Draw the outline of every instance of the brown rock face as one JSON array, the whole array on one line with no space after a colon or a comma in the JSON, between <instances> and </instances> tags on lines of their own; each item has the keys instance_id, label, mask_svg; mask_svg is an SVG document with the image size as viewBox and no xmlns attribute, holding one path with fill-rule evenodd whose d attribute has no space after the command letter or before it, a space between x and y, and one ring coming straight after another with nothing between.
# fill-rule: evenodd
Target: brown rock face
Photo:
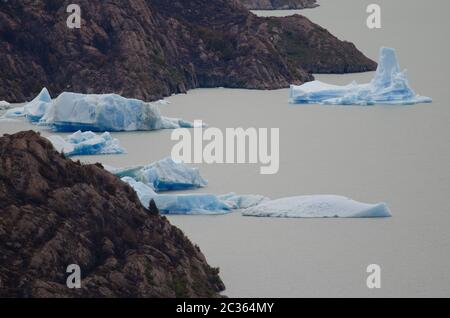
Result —
<instances>
[{"instance_id":1,"label":"brown rock face","mask_svg":"<svg viewBox=\"0 0 450 318\"><path fill-rule=\"evenodd\" d=\"M216 296L224 287L218 275L218 270L210 267L198 247L193 246L180 230L170 225L166 218L160 216L154 204L148 210L142 207L134 191L126 184L97 165L85 165L66 159L55 151L47 140L32 131L0 137L0 297L201 297ZM70 289L66 287L67 267L70 263L81 266L82 289Z\"/></svg>"},{"instance_id":2,"label":"brown rock face","mask_svg":"<svg viewBox=\"0 0 450 318\"><path fill-rule=\"evenodd\" d=\"M303 17L297 16L286 18L260 18L252 14L236 0L146 0L122 1L78 0L82 13L81 29L69 29L66 24L67 17L66 8L73 0L19 0L15 1L0 1L0 100L22 102L33 97L45 86L55 96L63 91L72 91L84 93L117 93L127 97L151 100L197 87L215 87L219 86L235 88L270 89L286 87L291 83L299 84L313 79L309 72L313 70L324 72L346 72L374 70L377 65L357 50L352 44L340 41L325 30Z\"/></svg>"},{"instance_id":3,"label":"brown rock face","mask_svg":"<svg viewBox=\"0 0 450 318\"><path fill-rule=\"evenodd\" d=\"M318 5L316 0L239 0L245 7L251 10L273 10L296 9L313 8L318 6Z\"/></svg>"}]
</instances>

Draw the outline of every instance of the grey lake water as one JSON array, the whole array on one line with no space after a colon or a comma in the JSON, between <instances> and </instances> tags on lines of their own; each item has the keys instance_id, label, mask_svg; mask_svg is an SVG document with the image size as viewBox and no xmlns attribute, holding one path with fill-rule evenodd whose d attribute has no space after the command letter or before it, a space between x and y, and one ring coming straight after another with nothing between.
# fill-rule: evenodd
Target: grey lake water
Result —
<instances>
[{"instance_id":1,"label":"grey lake water","mask_svg":"<svg viewBox=\"0 0 450 318\"><path fill-rule=\"evenodd\" d=\"M365 25L367 5L373 1L349 0L319 0L321 7L300 12L341 38L352 42L367 55L376 60L380 46L395 47L402 67L408 69L410 83L416 92L434 99L434 103L411 106L304 106L287 104L288 89L265 91L218 89L198 89L168 98L171 104L161 107L164 114L189 120L202 119L211 126L224 129L237 127L280 128L280 172L275 175L259 175L259 165L199 165L203 176L209 180L209 187L197 191L222 194L230 192L263 194L272 198L308 194L339 194L368 203L387 202L394 217L386 219L279 219L242 217L239 212L221 216L170 216L170 221L183 230L190 239L200 246L211 265L219 267L227 289L224 294L233 297L343 297L351 296L376 297L450 296L450 111L448 18L450 3L444 0L430 2L377 0L382 8L382 30L369 30ZM171 131L113 133L127 150L127 155L82 157L84 161L99 162L118 167L148 163L168 156L174 143L170 140ZM345 85L352 81L369 82L374 73L341 75L316 75L317 80ZM366 266L377 263L382 269L382 287L375 290L366 288ZM39 128L22 122L0 122L0 133ZM291 11L264 11L257 14L283 15L296 13Z\"/></svg>"}]
</instances>

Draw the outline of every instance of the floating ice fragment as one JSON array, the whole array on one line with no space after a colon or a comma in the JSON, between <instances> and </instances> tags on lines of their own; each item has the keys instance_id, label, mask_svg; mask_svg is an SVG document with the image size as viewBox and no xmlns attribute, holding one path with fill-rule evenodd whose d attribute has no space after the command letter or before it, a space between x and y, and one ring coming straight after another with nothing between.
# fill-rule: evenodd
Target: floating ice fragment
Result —
<instances>
[{"instance_id":1,"label":"floating ice fragment","mask_svg":"<svg viewBox=\"0 0 450 318\"><path fill-rule=\"evenodd\" d=\"M111 172L120 177L128 176L148 185L152 185L156 191L167 191L192 189L207 186L207 181L203 178L202 178L198 169L189 166L183 163L174 162L170 157L164 159L148 165L122 169L117 169Z\"/></svg>"},{"instance_id":2,"label":"floating ice fragment","mask_svg":"<svg viewBox=\"0 0 450 318\"><path fill-rule=\"evenodd\" d=\"M243 216L269 217L304 218L332 218L336 217L349 218L390 217L391 215L386 203L372 204L361 203L345 197L333 195L311 195L309 196L302 196L286 198L270 201L261 204L247 209L243 211Z\"/></svg>"},{"instance_id":3,"label":"floating ice fragment","mask_svg":"<svg viewBox=\"0 0 450 318\"><path fill-rule=\"evenodd\" d=\"M152 199L154 200L161 214L182 214L186 215L203 214L211 215L212 214L225 214L231 212L232 206L221 200L215 195L209 194L156 194L152 187L130 177L123 177L122 181L127 182L136 192L143 206L148 207Z\"/></svg>"},{"instance_id":4,"label":"floating ice fragment","mask_svg":"<svg viewBox=\"0 0 450 318\"><path fill-rule=\"evenodd\" d=\"M25 111L23 106L19 106L19 107L12 108L7 110L3 116L5 118L13 118L24 117L25 115Z\"/></svg>"},{"instance_id":5,"label":"floating ice fragment","mask_svg":"<svg viewBox=\"0 0 450 318\"><path fill-rule=\"evenodd\" d=\"M54 135L47 138L52 143L56 150L63 153L67 156L88 155L119 154L123 154L125 151L120 145L119 141L111 137L111 136L108 132L98 135L90 131L86 132L77 131L77 132L71 135L66 138L62 138L61 136Z\"/></svg>"},{"instance_id":6,"label":"floating ice fragment","mask_svg":"<svg viewBox=\"0 0 450 318\"><path fill-rule=\"evenodd\" d=\"M171 104L171 102L165 99L161 99L157 101L154 103L161 105L167 105Z\"/></svg>"},{"instance_id":7,"label":"floating ice fragment","mask_svg":"<svg viewBox=\"0 0 450 318\"><path fill-rule=\"evenodd\" d=\"M121 178L121 180L129 184L135 191L138 196L139 200L141 201L142 205L148 208L151 200L154 199L157 195L152 187L149 186L130 177L125 177Z\"/></svg>"},{"instance_id":8,"label":"floating ice fragment","mask_svg":"<svg viewBox=\"0 0 450 318\"><path fill-rule=\"evenodd\" d=\"M224 201L231 205L234 209L245 209L270 201L270 199L261 195L249 194L251 195L238 195L234 193L228 193L230 194L221 195L220 194L219 199Z\"/></svg>"},{"instance_id":9,"label":"floating ice fragment","mask_svg":"<svg viewBox=\"0 0 450 318\"><path fill-rule=\"evenodd\" d=\"M39 94L30 102L24 106L24 110L23 112L26 118L32 122L36 122L40 120L44 115L49 108L52 102L51 96L46 88L43 88Z\"/></svg>"},{"instance_id":10,"label":"floating ice fragment","mask_svg":"<svg viewBox=\"0 0 450 318\"><path fill-rule=\"evenodd\" d=\"M162 214L172 214L195 215L214 215L230 213L233 207L228 204L224 201L220 200L216 195L210 194L160 194L154 198L156 205Z\"/></svg>"},{"instance_id":11,"label":"floating ice fragment","mask_svg":"<svg viewBox=\"0 0 450 318\"><path fill-rule=\"evenodd\" d=\"M289 99L292 104L321 104L344 105L372 105L376 104L399 105L405 105L421 103L428 103L433 102L431 98L418 95L410 88L407 80L406 71L401 73L395 50L390 48L381 48L379 64L374 78L370 83L359 85L355 82L345 86L332 85L317 81L308 82L300 86L291 85Z\"/></svg>"},{"instance_id":12,"label":"floating ice fragment","mask_svg":"<svg viewBox=\"0 0 450 318\"><path fill-rule=\"evenodd\" d=\"M122 178L123 181L128 183L136 192L143 206L148 207L152 198L162 214L202 215L217 215L230 213L234 210L249 207L266 201L269 199L256 195L237 195L233 193L225 195L219 196L212 194L157 194L151 186L128 176Z\"/></svg>"}]
</instances>

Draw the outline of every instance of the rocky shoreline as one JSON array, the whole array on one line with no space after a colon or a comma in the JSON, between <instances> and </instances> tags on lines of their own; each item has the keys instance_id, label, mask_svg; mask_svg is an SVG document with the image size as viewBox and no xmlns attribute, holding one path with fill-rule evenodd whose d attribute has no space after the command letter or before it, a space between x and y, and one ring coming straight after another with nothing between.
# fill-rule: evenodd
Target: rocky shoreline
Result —
<instances>
[{"instance_id":1,"label":"rocky shoreline","mask_svg":"<svg viewBox=\"0 0 450 318\"><path fill-rule=\"evenodd\" d=\"M134 190L128 185L98 165L84 165L66 158L54 150L50 142L32 130L4 136L0 140L0 297L156 297L219 297L224 286L218 274L218 269L209 266L199 248L191 243L181 231L170 224L166 218L159 215L158 209L152 201L147 209L142 206ZM81 289L70 289L66 284L67 276L66 269L71 263L81 267Z\"/></svg>"},{"instance_id":2,"label":"rocky shoreline","mask_svg":"<svg viewBox=\"0 0 450 318\"><path fill-rule=\"evenodd\" d=\"M245 7L250 10L281 10L300 9L313 8L318 7L317 0L240 0Z\"/></svg>"}]
</instances>

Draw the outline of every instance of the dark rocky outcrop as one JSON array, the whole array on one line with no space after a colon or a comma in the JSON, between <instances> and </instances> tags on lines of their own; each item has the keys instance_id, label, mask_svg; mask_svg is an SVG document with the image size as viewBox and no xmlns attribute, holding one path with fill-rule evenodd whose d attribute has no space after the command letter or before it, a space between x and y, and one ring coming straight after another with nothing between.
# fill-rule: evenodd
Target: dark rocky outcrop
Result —
<instances>
[{"instance_id":1,"label":"dark rocky outcrop","mask_svg":"<svg viewBox=\"0 0 450 318\"><path fill-rule=\"evenodd\" d=\"M218 275L218 270L210 267L198 247L192 245L180 230L169 224L166 218L160 216L154 203L149 210L142 207L133 189L98 165L83 165L65 158L54 150L51 144L34 132L30 131L0 137L0 297L216 297L224 287ZM66 287L66 269L69 264L77 264L81 267L82 289L70 289Z\"/></svg>"},{"instance_id":2,"label":"dark rocky outcrop","mask_svg":"<svg viewBox=\"0 0 450 318\"><path fill-rule=\"evenodd\" d=\"M247 8L251 10L277 10L294 9L298 9L313 8L318 7L317 0L240 0L243 5Z\"/></svg>"},{"instance_id":3,"label":"dark rocky outcrop","mask_svg":"<svg viewBox=\"0 0 450 318\"><path fill-rule=\"evenodd\" d=\"M313 79L311 71L333 73L375 70L376 64L367 58L350 43L339 40L324 29L299 15L286 18L261 18L251 13L236 0L143 0L125 1L81 0L77 1L82 11L81 29L69 29L66 24L68 0L18 0L0 2L0 99L18 102L34 97L45 85L54 97L63 91L74 91L84 93L116 93L145 100L151 100L197 87L218 87L261 89L273 89L285 87L292 83L299 84Z\"/></svg>"}]
</instances>

